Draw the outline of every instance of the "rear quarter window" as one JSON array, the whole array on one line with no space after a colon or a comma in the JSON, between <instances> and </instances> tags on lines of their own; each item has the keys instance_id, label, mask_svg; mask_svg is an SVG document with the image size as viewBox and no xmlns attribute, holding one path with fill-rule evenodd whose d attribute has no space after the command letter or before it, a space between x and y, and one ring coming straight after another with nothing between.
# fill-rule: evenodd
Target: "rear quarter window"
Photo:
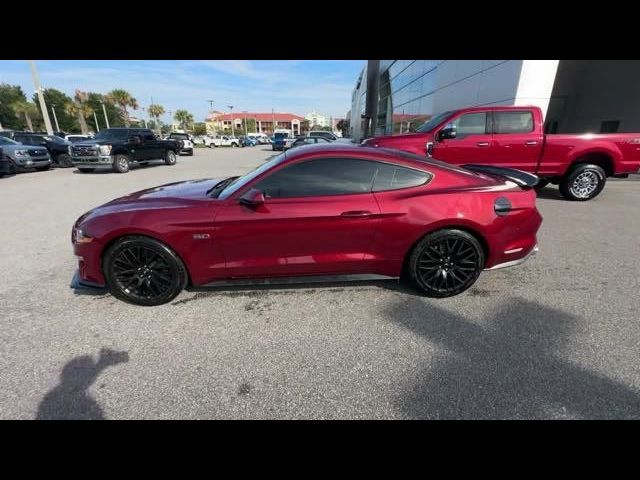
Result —
<instances>
[{"instance_id":1,"label":"rear quarter window","mask_svg":"<svg viewBox=\"0 0 640 480\"><path fill-rule=\"evenodd\" d=\"M426 184L431 180L432 174L422 171L390 164L379 163L376 175L374 180L373 187L374 192L393 190L414 187Z\"/></svg>"}]
</instances>

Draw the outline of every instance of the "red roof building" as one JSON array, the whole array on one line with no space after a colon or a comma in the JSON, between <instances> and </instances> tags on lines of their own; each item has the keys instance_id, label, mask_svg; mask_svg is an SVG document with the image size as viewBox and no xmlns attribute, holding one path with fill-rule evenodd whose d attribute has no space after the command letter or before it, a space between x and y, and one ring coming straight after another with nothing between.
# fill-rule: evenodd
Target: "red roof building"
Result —
<instances>
[{"instance_id":1,"label":"red roof building","mask_svg":"<svg viewBox=\"0 0 640 480\"><path fill-rule=\"evenodd\" d=\"M298 115L287 113L269 112L265 113L259 112L241 112L225 113L214 111L205 119L207 130L213 132L219 131L232 130L232 124L234 131L243 133L243 120L255 120L256 132L247 132L250 133L261 133L272 134L274 130L281 129L291 130L294 135L299 135L301 132L301 123L305 119Z\"/></svg>"}]
</instances>

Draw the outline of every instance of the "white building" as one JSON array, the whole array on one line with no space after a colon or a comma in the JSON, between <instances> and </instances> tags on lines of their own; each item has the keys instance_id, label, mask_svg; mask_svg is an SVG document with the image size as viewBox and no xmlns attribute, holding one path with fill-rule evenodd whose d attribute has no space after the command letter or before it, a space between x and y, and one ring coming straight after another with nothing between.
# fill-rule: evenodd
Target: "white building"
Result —
<instances>
[{"instance_id":1,"label":"white building","mask_svg":"<svg viewBox=\"0 0 640 480\"><path fill-rule=\"evenodd\" d=\"M326 127L332 126L330 124L330 118L318 113L314 111L307 114L304 118L309 122L309 126L311 127L315 126Z\"/></svg>"},{"instance_id":2,"label":"white building","mask_svg":"<svg viewBox=\"0 0 640 480\"><path fill-rule=\"evenodd\" d=\"M363 69L353 92L349 123L350 135L357 140L370 135L403 133L442 112L471 106L494 105L536 105L542 109L545 120L545 130L550 133L572 133L629 132L640 131L640 61L628 60L369 60Z\"/></svg>"}]
</instances>

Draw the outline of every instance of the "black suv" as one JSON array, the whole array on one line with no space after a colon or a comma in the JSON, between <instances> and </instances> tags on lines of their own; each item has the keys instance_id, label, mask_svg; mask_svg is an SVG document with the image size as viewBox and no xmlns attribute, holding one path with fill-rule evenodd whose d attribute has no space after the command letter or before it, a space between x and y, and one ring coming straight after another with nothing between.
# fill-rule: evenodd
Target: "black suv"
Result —
<instances>
[{"instance_id":1,"label":"black suv","mask_svg":"<svg viewBox=\"0 0 640 480\"><path fill-rule=\"evenodd\" d=\"M82 172L91 172L97 169L112 169L119 173L127 173L132 165L145 165L154 160L161 160L168 165L174 165L178 154L183 146L183 142L179 140L159 140L150 129L130 128L108 128L100 131L92 139L75 143L70 147L72 164Z\"/></svg>"},{"instance_id":2,"label":"black suv","mask_svg":"<svg viewBox=\"0 0 640 480\"><path fill-rule=\"evenodd\" d=\"M10 138L17 142L27 145L42 146L47 149L53 161L59 167L72 167L71 158L69 154L69 147L71 143L55 135L49 135L43 132L32 132L16 131L11 133Z\"/></svg>"}]
</instances>

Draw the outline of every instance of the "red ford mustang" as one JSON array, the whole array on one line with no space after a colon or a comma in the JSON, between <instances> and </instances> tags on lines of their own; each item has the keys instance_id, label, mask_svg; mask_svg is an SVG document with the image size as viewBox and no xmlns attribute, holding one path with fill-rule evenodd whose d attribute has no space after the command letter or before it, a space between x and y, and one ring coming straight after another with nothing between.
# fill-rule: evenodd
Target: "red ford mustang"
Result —
<instances>
[{"instance_id":1,"label":"red ford mustang","mask_svg":"<svg viewBox=\"0 0 640 480\"><path fill-rule=\"evenodd\" d=\"M80 266L72 284L73 288L107 287L117 298L140 305L158 305L170 301L188 285L201 286L221 280L279 277L368 274L408 278L428 297L447 297L463 292L475 282L481 271L519 264L536 251L536 234L542 219L536 208L535 176L515 170L477 166L457 167L396 150L341 144L301 147L278 155L242 177L183 181L141 191L116 199L81 216L73 226L72 241Z\"/></svg>"}]
</instances>

